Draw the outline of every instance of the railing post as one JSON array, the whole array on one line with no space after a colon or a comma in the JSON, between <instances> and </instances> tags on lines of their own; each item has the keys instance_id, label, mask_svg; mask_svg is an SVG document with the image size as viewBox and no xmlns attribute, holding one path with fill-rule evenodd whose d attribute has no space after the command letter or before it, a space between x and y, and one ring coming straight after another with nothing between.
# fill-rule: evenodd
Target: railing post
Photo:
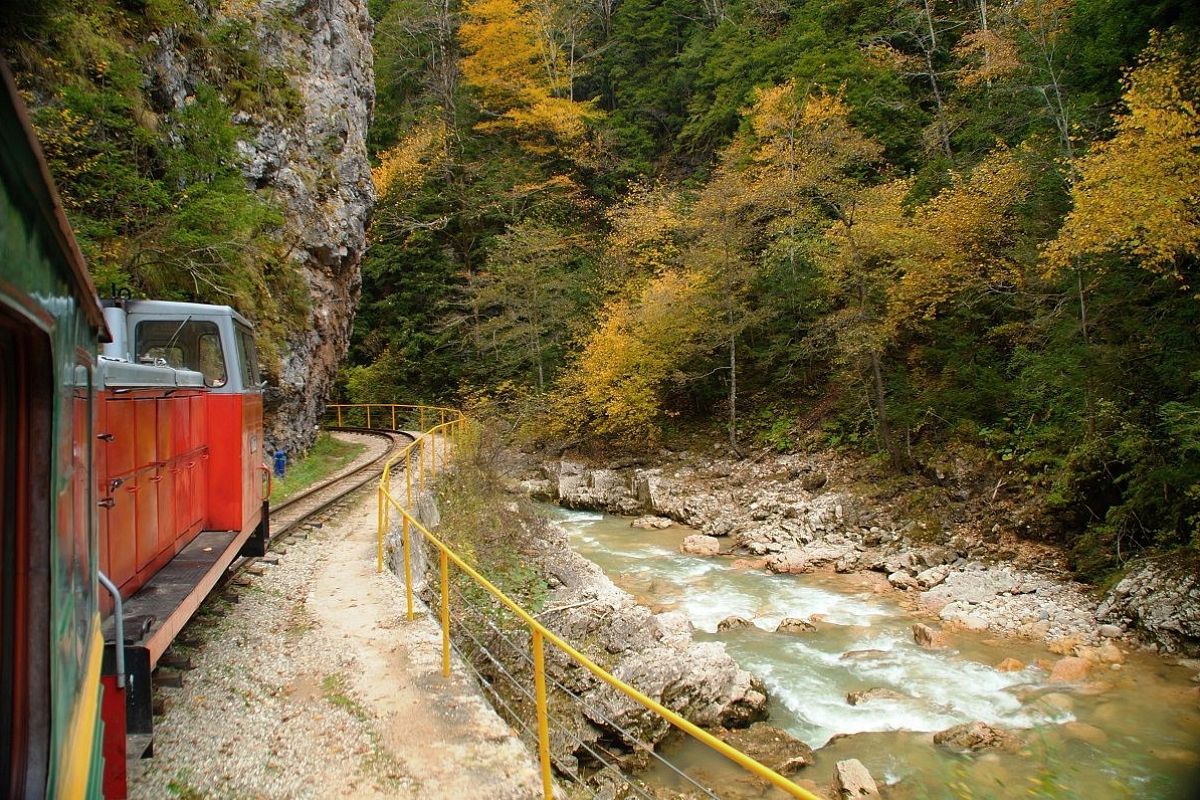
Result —
<instances>
[{"instance_id":1,"label":"railing post","mask_svg":"<svg viewBox=\"0 0 1200 800\"><path fill-rule=\"evenodd\" d=\"M450 642L449 619L449 597L448 556L445 550L439 549L440 556L441 600L442 650L442 671L444 679L450 677Z\"/></svg>"},{"instance_id":2,"label":"railing post","mask_svg":"<svg viewBox=\"0 0 1200 800\"><path fill-rule=\"evenodd\" d=\"M371 429L371 408L370 404L365 405L366 411L366 427Z\"/></svg>"},{"instance_id":3,"label":"railing post","mask_svg":"<svg viewBox=\"0 0 1200 800\"><path fill-rule=\"evenodd\" d=\"M536 626L532 631L532 652L534 664L535 692L536 699L539 755L544 800L553 800L553 785L551 773L551 765L547 699L545 673L543 635Z\"/></svg>"},{"instance_id":4,"label":"railing post","mask_svg":"<svg viewBox=\"0 0 1200 800\"><path fill-rule=\"evenodd\" d=\"M338 424L339 428L343 426L342 408L339 404L336 408Z\"/></svg>"},{"instance_id":5,"label":"railing post","mask_svg":"<svg viewBox=\"0 0 1200 800\"><path fill-rule=\"evenodd\" d=\"M385 532L384 512L385 496L384 482L382 480L377 495L377 574L382 573L383 563L383 547ZM386 469L384 476L386 481Z\"/></svg>"},{"instance_id":6,"label":"railing post","mask_svg":"<svg viewBox=\"0 0 1200 800\"><path fill-rule=\"evenodd\" d=\"M395 431L397 429L396 424L396 407L395 404L391 405L391 430Z\"/></svg>"},{"instance_id":7,"label":"railing post","mask_svg":"<svg viewBox=\"0 0 1200 800\"><path fill-rule=\"evenodd\" d=\"M414 618L414 612L410 541L410 530L409 517L407 513L402 513L402 539L406 593L407 619L411 622Z\"/></svg>"}]
</instances>

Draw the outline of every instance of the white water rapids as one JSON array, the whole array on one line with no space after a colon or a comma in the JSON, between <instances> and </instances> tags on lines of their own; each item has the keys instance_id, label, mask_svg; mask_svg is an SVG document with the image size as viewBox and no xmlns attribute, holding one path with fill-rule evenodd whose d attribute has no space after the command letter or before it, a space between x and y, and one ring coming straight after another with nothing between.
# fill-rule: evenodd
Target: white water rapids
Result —
<instances>
[{"instance_id":1,"label":"white water rapids","mask_svg":"<svg viewBox=\"0 0 1200 800\"><path fill-rule=\"evenodd\" d=\"M728 558L705 558L679 552L679 543L689 531L678 526L664 531L632 530L627 519L548 506L544 510L566 530L574 549L600 566L617 583L653 609L682 612L696 628L696 638L722 641L741 666L764 680L771 698L770 722L809 744L830 758L859 757L881 778L909 789L893 797L962 797L960 791L938 793L955 781L984 797L1031 796L1020 788L1046 774L1071 774L1074 788L1067 790L1052 781L1056 797L1123 797L1129 789L1144 797L1179 797L1175 790L1188 785L1200 722L1195 699L1175 716L1145 707L1147 698L1179 698L1183 674L1146 670L1131 660L1123 673L1101 676L1116 684L1101 697L1071 694L1071 689L1047 683L1047 672L1034 665L1015 672L1001 672L992 666L1010 655L1028 664L1054 656L1032 643L992 640L984 634L955 633L948 649L928 650L913 642L911 625L918 620L896 602L894 595L873 593L864 582L833 574L775 575L759 570L734 568ZM1025 732L1036 745L1018 755L988 754L968 759L932 745L928 734L975 720ZM795 634L773 632L786 617L816 619L818 630ZM848 704L847 693L876 688L890 690L903 697ZM718 623L733 614L752 621L753 626L717 632ZM1104 740L1086 743L1066 732L1095 729ZM699 764L705 764L705 754L692 754Z\"/></svg>"}]
</instances>

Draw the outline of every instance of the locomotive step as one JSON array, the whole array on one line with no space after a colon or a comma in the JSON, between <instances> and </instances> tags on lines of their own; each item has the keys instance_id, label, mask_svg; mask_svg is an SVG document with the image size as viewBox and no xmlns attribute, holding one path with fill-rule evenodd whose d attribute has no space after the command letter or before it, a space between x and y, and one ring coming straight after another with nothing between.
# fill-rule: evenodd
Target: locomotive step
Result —
<instances>
[{"instance_id":1,"label":"locomotive step","mask_svg":"<svg viewBox=\"0 0 1200 800\"><path fill-rule=\"evenodd\" d=\"M168 646L216 585L237 555L249 532L240 535L231 531L204 531L199 534L131 598L124 602L127 645L142 647L149 651L151 667L156 666ZM106 639L112 641L115 637L111 616L106 625Z\"/></svg>"}]
</instances>

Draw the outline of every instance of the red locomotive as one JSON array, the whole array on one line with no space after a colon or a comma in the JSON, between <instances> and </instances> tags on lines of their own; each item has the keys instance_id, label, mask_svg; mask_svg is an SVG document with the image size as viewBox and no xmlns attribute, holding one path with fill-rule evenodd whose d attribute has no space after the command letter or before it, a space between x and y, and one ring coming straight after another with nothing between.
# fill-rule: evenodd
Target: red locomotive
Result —
<instances>
[{"instance_id":1,"label":"red locomotive","mask_svg":"<svg viewBox=\"0 0 1200 800\"><path fill-rule=\"evenodd\" d=\"M263 493L262 388L251 324L230 307L177 302L128 300L108 303L103 313L113 341L103 346L96 370L97 407L95 472L98 480L100 570L125 601L106 627L105 707L106 795L122 795L128 732L139 749L148 742L152 724L149 677L165 650L238 555L263 555L268 535L268 512ZM123 669L116 669L116 640L124 638ZM118 686L117 672L127 675L126 686Z\"/></svg>"}]
</instances>

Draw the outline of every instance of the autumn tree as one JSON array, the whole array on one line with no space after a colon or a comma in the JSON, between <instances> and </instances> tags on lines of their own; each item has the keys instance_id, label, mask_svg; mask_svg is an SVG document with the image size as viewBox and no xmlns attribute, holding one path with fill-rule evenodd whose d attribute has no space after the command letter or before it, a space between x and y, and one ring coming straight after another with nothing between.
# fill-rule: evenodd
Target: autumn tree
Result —
<instances>
[{"instance_id":1,"label":"autumn tree","mask_svg":"<svg viewBox=\"0 0 1200 800\"><path fill-rule=\"evenodd\" d=\"M704 335L710 323L702 297L706 289L703 276L695 272L667 271L653 278L634 298L616 297L600 310L595 330L584 338L577 359L569 366L552 397L549 429L563 437L603 437L624 445L644 444L657 438L667 393L687 379L682 367L706 347Z\"/></svg>"},{"instance_id":2,"label":"autumn tree","mask_svg":"<svg viewBox=\"0 0 1200 800\"><path fill-rule=\"evenodd\" d=\"M573 145L583 138L587 123L600 115L592 102L572 100L573 70L563 68L562 44L548 34L547 11L526 7L514 0L473 0L464 6L459 39L466 53L461 62L462 75L478 92L484 119L477 127L484 130L513 132L525 148L535 153L548 154Z\"/></svg>"},{"instance_id":3,"label":"autumn tree","mask_svg":"<svg viewBox=\"0 0 1200 800\"><path fill-rule=\"evenodd\" d=\"M1189 270L1200 253L1200 119L1197 111L1200 89L1196 60L1179 52L1178 43L1165 42L1156 38L1126 82L1123 112L1116 117L1114 137L1095 144L1077 165L1079 176L1072 189L1073 206L1055 240L1046 249L1046 261L1052 272L1068 269L1074 261L1111 254L1127 258L1143 268L1172 278L1183 288L1190 288Z\"/></svg>"},{"instance_id":4,"label":"autumn tree","mask_svg":"<svg viewBox=\"0 0 1200 800\"><path fill-rule=\"evenodd\" d=\"M701 296L713 324L707 335L710 341L721 344L727 355L722 370L726 376L727 424L728 441L734 452L740 452L738 430L738 340L757 315L751 305L750 291L757 271L757 254L753 252L756 235L754 196L746 182L745 175L735 164L739 148L736 144L729 151L693 205L689 220L694 232L694 241L686 256L687 267L703 276L706 290Z\"/></svg>"}]
</instances>

